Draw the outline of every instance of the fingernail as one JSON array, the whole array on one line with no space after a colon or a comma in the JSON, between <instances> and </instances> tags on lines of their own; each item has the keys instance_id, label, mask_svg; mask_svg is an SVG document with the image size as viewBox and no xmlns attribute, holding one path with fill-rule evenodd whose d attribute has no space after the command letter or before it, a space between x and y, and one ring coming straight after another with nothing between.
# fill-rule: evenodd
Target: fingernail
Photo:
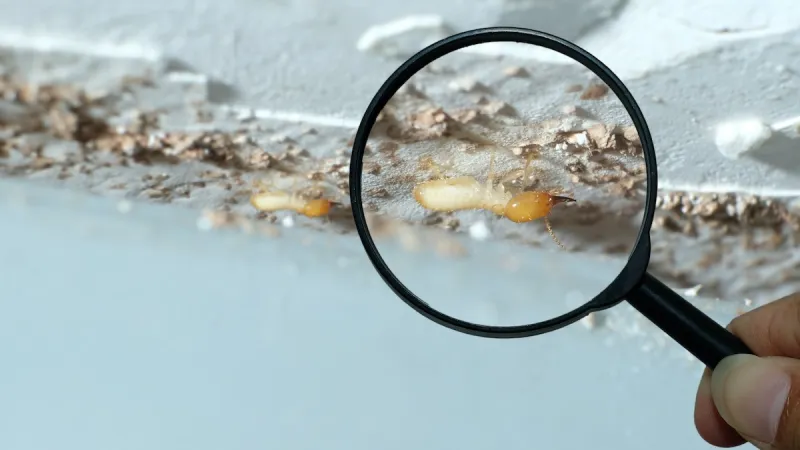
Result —
<instances>
[{"instance_id":1,"label":"fingernail","mask_svg":"<svg viewBox=\"0 0 800 450\"><path fill-rule=\"evenodd\" d=\"M772 443L776 435L780 418L788 397L791 381L789 375L771 361L751 355L736 355L723 359L713 371L711 385L712 396L721 416L734 428L747 438L765 443Z\"/></svg>"}]
</instances>

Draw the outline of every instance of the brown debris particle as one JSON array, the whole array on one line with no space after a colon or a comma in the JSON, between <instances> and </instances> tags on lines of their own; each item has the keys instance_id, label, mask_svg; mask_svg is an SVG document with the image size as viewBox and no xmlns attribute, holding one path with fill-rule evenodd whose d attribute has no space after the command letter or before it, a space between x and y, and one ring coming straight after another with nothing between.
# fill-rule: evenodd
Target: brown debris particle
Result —
<instances>
[{"instance_id":1,"label":"brown debris particle","mask_svg":"<svg viewBox=\"0 0 800 450\"><path fill-rule=\"evenodd\" d=\"M29 166L32 170L42 170L47 169L53 166L55 162L51 158L41 157L36 157L33 161Z\"/></svg>"},{"instance_id":2,"label":"brown debris particle","mask_svg":"<svg viewBox=\"0 0 800 450\"><path fill-rule=\"evenodd\" d=\"M371 197L378 198L386 198L390 197L390 194L386 189L379 187L375 188L373 188L366 190L366 194Z\"/></svg>"},{"instance_id":3,"label":"brown debris particle","mask_svg":"<svg viewBox=\"0 0 800 450\"><path fill-rule=\"evenodd\" d=\"M635 126L629 126L622 128L622 133L624 138L634 144L641 146L640 138Z\"/></svg>"},{"instance_id":4,"label":"brown debris particle","mask_svg":"<svg viewBox=\"0 0 800 450\"><path fill-rule=\"evenodd\" d=\"M681 232L681 226L679 222L674 218L670 216L666 215L661 215L654 218L653 227L659 229L663 229L667 231L674 232Z\"/></svg>"},{"instance_id":5,"label":"brown debris particle","mask_svg":"<svg viewBox=\"0 0 800 450\"><path fill-rule=\"evenodd\" d=\"M452 115L453 119L459 122L464 123L470 123L476 121L480 116L480 112L476 109L470 108L453 111Z\"/></svg>"},{"instance_id":6,"label":"brown debris particle","mask_svg":"<svg viewBox=\"0 0 800 450\"><path fill-rule=\"evenodd\" d=\"M566 162L565 167L567 171L574 174L578 173L582 173L586 172L586 166L579 160L575 159L571 159Z\"/></svg>"},{"instance_id":7,"label":"brown debris particle","mask_svg":"<svg viewBox=\"0 0 800 450\"><path fill-rule=\"evenodd\" d=\"M609 87L604 84L594 83L590 85L581 93L580 98L582 100L595 100L600 99L606 96L609 91Z\"/></svg>"},{"instance_id":8,"label":"brown debris particle","mask_svg":"<svg viewBox=\"0 0 800 450\"><path fill-rule=\"evenodd\" d=\"M366 162L363 166L363 171L369 174L374 175L378 175L380 174L382 169L381 167L378 163L372 162Z\"/></svg>"},{"instance_id":9,"label":"brown debris particle","mask_svg":"<svg viewBox=\"0 0 800 450\"><path fill-rule=\"evenodd\" d=\"M423 129L429 129L446 123L448 116L442 108L429 108L409 116L409 121L414 128Z\"/></svg>"},{"instance_id":10,"label":"brown debris particle","mask_svg":"<svg viewBox=\"0 0 800 450\"><path fill-rule=\"evenodd\" d=\"M624 147L624 139L619 130L613 126L607 126L603 124L597 124L587 128L587 133L591 142L595 148L602 150L615 151L621 151Z\"/></svg>"},{"instance_id":11,"label":"brown debris particle","mask_svg":"<svg viewBox=\"0 0 800 450\"><path fill-rule=\"evenodd\" d=\"M272 166L274 159L268 152L264 151L254 151L250 154L249 163L254 169L266 169Z\"/></svg>"},{"instance_id":12,"label":"brown debris particle","mask_svg":"<svg viewBox=\"0 0 800 450\"><path fill-rule=\"evenodd\" d=\"M153 199L159 199L164 198L168 196L168 194L165 188L150 188L142 191L141 195L148 198Z\"/></svg>"},{"instance_id":13,"label":"brown debris particle","mask_svg":"<svg viewBox=\"0 0 800 450\"><path fill-rule=\"evenodd\" d=\"M312 171L312 172L307 173L306 178L311 181L321 181L325 179L325 173L321 171Z\"/></svg>"},{"instance_id":14,"label":"brown debris particle","mask_svg":"<svg viewBox=\"0 0 800 450\"><path fill-rule=\"evenodd\" d=\"M399 148L399 143L392 141L383 141L378 146L378 152L386 155L390 158L395 157L395 154Z\"/></svg>"},{"instance_id":15,"label":"brown debris particle","mask_svg":"<svg viewBox=\"0 0 800 450\"><path fill-rule=\"evenodd\" d=\"M790 226L797 218L788 213L784 204L769 198L762 198L750 195L720 194L705 194L699 195L682 192L672 192L659 195L656 204L659 209L671 212L677 216L686 219L693 218L710 227L718 230L725 234L729 234L745 227L750 228L765 228L774 229L778 227Z\"/></svg>"},{"instance_id":16,"label":"brown debris particle","mask_svg":"<svg viewBox=\"0 0 800 450\"><path fill-rule=\"evenodd\" d=\"M460 221L456 218L452 217L448 217L442 220L441 227L447 230L453 231L458 229L460 226Z\"/></svg>"}]
</instances>

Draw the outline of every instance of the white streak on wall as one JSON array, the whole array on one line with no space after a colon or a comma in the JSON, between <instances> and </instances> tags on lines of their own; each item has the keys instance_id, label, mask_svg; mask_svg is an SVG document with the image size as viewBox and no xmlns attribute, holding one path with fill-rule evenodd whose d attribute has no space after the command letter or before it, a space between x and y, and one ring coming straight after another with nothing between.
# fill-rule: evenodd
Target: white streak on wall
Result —
<instances>
[{"instance_id":1,"label":"white streak on wall","mask_svg":"<svg viewBox=\"0 0 800 450\"><path fill-rule=\"evenodd\" d=\"M240 106L231 106L226 108L231 112L243 118L250 117L265 120L275 120L296 123L301 123L313 125L352 129L356 129L360 123L360 119L357 119L327 115L321 115L287 111L280 111L265 109L256 109Z\"/></svg>"},{"instance_id":2,"label":"white streak on wall","mask_svg":"<svg viewBox=\"0 0 800 450\"><path fill-rule=\"evenodd\" d=\"M356 46L359 51L369 51L375 49L397 37L416 31L423 30L432 31L444 36L453 32L441 16L435 15L411 15L402 17L398 19L369 27L361 36L358 40Z\"/></svg>"},{"instance_id":3,"label":"white streak on wall","mask_svg":"<svg viewBox=\"0 0 800 450\"><path fill-rule=\"evenodd\" d=\"M75 53L85 55L121 59L141 59L147 61L158 61L161 57L160 52L155 48L136 42L115 43L101 40L91 41L77 39L68 35L52 33L37 33L29 31L21 31L3 27L0 31L0 47L7 47L33 51Z\"/></svg>"}]
</instances>

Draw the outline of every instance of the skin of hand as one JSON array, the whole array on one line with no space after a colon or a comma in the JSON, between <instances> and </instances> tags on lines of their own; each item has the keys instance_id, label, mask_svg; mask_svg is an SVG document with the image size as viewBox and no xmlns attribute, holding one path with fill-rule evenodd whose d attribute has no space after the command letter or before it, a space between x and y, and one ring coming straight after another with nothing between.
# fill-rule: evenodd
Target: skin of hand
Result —
<instances>
[{"instance_id":1,"label":"skin of hand","mask_svg":"<svg viewBox=\"0 0 800 450\"><path fill-rule=\"evenodd\" d=\"M726 358L712 371L705 369L697 393L694 418L696 427L701 437L711 444L720 447L734 447L749 441L759 449L788 450L800 450L800 292L742 314L731 322L728 329L743 340L759 357L748 355L736 355Z\"/></svg>"}]
</instances>

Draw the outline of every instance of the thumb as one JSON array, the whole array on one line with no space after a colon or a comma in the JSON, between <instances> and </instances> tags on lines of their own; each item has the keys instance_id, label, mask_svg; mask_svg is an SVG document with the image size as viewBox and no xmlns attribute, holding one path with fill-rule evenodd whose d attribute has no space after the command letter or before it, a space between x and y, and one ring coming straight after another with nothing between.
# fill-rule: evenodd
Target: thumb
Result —
<instances>
[{"instance_id":1,"label":"thumb","mask_svg":"<svg viewBox=\"0 0 800 450\"><path fill-rule=\"evenodd\" d=\"M800 387L800 361L794 359L773 357L761 358L751 355L735 355L724 359L712 372L711 389L713 400L722 418L746 439L761 449L800 450L800 392L795 388ZM792 381L799 383L792 389Z\"/></svg>"}]
</instances>

